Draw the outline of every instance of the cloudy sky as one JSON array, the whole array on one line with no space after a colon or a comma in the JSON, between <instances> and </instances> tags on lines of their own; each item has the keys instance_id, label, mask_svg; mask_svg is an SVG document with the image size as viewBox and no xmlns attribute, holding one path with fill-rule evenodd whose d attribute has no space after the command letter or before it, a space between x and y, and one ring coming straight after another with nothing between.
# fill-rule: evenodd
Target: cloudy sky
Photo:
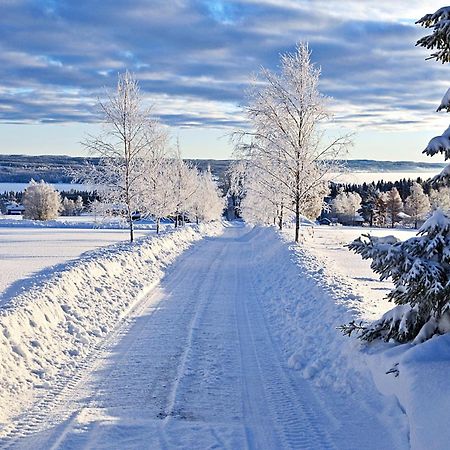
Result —
<instances>
[{"instance_id":1,"label":"cloudy sky","mask_svg":"<svg viewBox=\"0 0 450 450\"><path fill-rule=\"evenodd\" d=\"M134 72L149 104L153 104L155 113L179 136L185 157L227 158L233 150L225 136L232 130L246 125L239 106L245 103L244 91L252 75L261 65L276 70L280 52L293 51L296 42L309 41L313 58L322 69L321 91L330 97L336 121L333 127L355 132L355 145L349 156L353 158L430 160L420 154L430 137L442 132L448 124L446 114L434 112L450 82L450 66L424 60L428 52L413 45L427 31L413 24L418 18L443 6L442 2L406 0L117 0L0 0L0 153L67 154L85 154L80 143L85 135L99 130L95 99L103 95L105 87L113 87L118 73L127 69Z\"/></svg>"}]
</instances>

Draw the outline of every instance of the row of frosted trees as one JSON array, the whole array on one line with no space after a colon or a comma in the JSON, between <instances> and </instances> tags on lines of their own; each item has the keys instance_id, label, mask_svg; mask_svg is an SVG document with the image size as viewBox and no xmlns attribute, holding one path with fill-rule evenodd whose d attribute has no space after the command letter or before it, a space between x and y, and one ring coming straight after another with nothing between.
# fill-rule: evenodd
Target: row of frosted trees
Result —
<instances>
[{"instance_id":1,"label":"row of frosted trees","mask_svg":"<svg viewBox=\"0 0 450 450\"><path fill-rule=\"evenodd\" d=\"M382 227L389 226L393 228L401 219L403 223L413 225L416 229L419 223L428 217L432 211L438 208L450 210L450 188L431 189L429 196L425 193L422 186L418 182L413 182L410 189L410 195L403 201L398 191L395 187L386 192L381 192L373 188L369 189L363 198L356 192L345 192L342 188L337 194L335 198L331 201L330 207L332 216L337 218L344 223L352 223L358 213L371 226L378 226ZM402 213L406 213L402 217Z\"/></svg>"},{"instance_id":2,"label":"row of frosted trees","mask_svg":"<svg viewBox=\"0 0 450 450\"><path fill-rule=\"evenodd\" d=\"M251 126L249 130L242 130L234 133L239 161L233 166L234 177L234 193L239 192L243 197L241 204L241 213L247 221L261 223L276 223L281 228L286 221L295 222L295 241L299 240L299 228L302 217L315 218L319 215L329 188L329 173L339 171L337 158L350 143L349 136L340 136L325 140L324 126L331 118L326 98L318 90L320 69L311 62L308 44L298 44L295 52L281 55L280 71L276 73L263 68L254 81L248 93L248 104L244 110Z\"/></svg>"},{"instance_id":3,"label":"row of frosted trees","mask_svg":"<svg viewBox=\"0 0 450 450\"><path fill-rule=\"evenodd\" d=\"M90 153L100 157L99 165L87 165L81 174L77 174L78 180L96 190L100 200L96 207L101 212L122 216L129 226L131 242L134 238L133 219L138 211L141 216L150 215L155 219L158 233L162 217L174 216L176 226L183 224L186 217L197 222L219 219L224 209L224 202L209 170L201 172L181 159L178 145L173 145L166 127L152 117L152 111L144 106L138 83L129 72L119 75L116 91L109 93L106 100L98 103L104 118L102 135L87 138L83 144Z\"/></svg>"}]
</instances>

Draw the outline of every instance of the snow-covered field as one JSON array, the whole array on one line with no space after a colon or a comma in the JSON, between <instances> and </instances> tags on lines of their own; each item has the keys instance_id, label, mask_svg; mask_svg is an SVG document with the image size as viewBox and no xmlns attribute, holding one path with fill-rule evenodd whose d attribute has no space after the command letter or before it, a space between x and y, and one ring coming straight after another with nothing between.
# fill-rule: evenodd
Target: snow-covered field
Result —
<instances>
[{"instance_id":1,"label":"snow-covered field","mask_svg":"<svg viewBox=\"0 0 450 450\"><path fill-rule=\"evenodd\" d=\"M127 230L95 229L89 229L63 228L19 227L9 222L10 226L0 226L0 304L28 287L32 283L47 276L56 269L54 266L60 265L76 258L85 252L130 239ZM148 235L152 230L138 230L137 237Z\"/></svg>"},{"instance_id":2,"label":"snow-covered field","mask_svg":"<svg viewBox=\"0 0 450 450\"><path fill-rule=\"evenodd\" d=\"M415 230L409 229L402 229L353 227L317 226L302 233L303 243L311 253L322 261L325 267L335 274L342 276L347 284L349 290L355 291L355 295L364 299L363 307L358 308L358 304L354 305L360 310L361 318L371 320L379 318L381 314L392 308L392 304L386 301L384 297L393 285L388 281L381 282L378 277L370 268L370 261L364 260L358 255L348 250L345 246L363 234L370 234L376 236L385 236L392 235L403 241L415 235ZM288 230L288 235L293 238L292 234Z\"/></svg>"},{"instance_id":3,"label":"snow-covered field","mask_svg":"<svg viewBox=\"0 0 450 450\"><path fill-rule=\"evenodd\" d=\"M279 234L273 229L238 225L190 227L129 245L119 245L83 256L14 298L0 312L0 418L4 423L0 433L0 444L21 448L272 448L403 449L448 449L447 413L450 409L446 377L450 370L450 339L443 335L418 346L377 343L369 345L341 335L336 327L353 319L372 320L392 306L383 299L391 284L377 280L367 262L342 247L362 233L393 234L404 240L415 232L411 230L328 227L304 227L301 245L293 245L291 229ZM24 232L45 231L66 233L67 229L16 229Z\"/></svg>"}]
</instances>

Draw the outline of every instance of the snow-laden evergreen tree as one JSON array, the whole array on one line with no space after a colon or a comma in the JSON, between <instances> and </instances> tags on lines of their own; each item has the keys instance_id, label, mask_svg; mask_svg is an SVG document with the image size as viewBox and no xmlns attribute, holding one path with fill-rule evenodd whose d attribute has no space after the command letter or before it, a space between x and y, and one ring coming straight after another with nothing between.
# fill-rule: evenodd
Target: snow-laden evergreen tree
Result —
<instances>
[{"instance_id":1,"label":"snow-laden evergreen tree","mask_svg":"<svg viewBox=\"0 0 450 450\"><path fill-rule=\"evenodd\" d=\"M397 188L394 187L384 195L386 207L388 222L392 229L395 225L395 224L399 219L399 213L403 211L403 202Z\"/></svg>"},{"instance_id":2,"label":"snow-laden evergreen tree","mask_svg":"<svg viewBox=\"0 0 450 450\"><path fill-rule=\"evenodd\" d=\"M405 203L405 212L410 216L415 228L419 227L418 226L418 222L424 219L430 211L431 207L429 198L424 192L422 187L418 182L414 182L410 189L410 195L406 198Z\"/></svg>"},{"instance_id":3,"label":"snow-laden evergreen tree","mask_svg":"<svg viewBox=\"0 0 450 450\"><path fill-rule=\"evenodd\" d=\"M433 30L431 34L423 37L417 41L416 45L421 46L434 51L428 59L435 59L443 63L450 62L450 6L439 8L435 13L427 14L417 21L416 23L428 28L432 28Z\"/></svg>"},{"instance_id":4,"label":"snow-laden evergreen tree","mask_svg":"<svg viewBox=\"0 0 450 450\"><path fill-rule=\"evenodd\" d=\"M267 175L264 188L270 183L276 182L275 190L281 191L286 200L281 207L292 212L295 218L295 239L298 243L301 216L316 213L319 195L327 190L327 173L336 172L336 159L349 144L349 136L339 136L325 143L323 130L319 126L330 119L330 113L325 98L319 91L320 70L311 61L308 45L301 42L294 52L281 55L280 71L275 73L267 69L262 69L259 78L255 80L249 93L249 103L245 110L251 125L251 131L245 130L236 133L238 147L243 157ZM247 196L251 195L251 191L247 191ZM255 203L248 199L246 203ZM313 208L310 202L315 203Z\"/></svg>"},{"instance_id":5,"label":"snow-laden evergreen tree","mask_svg":"<svg viewBox=\"0 0 450 450\"><path fill-rule=\"evenodd\" d=\"M417 45L421 46L434 51L428 59L435 59L444 63L450 62L450 7L443 7L432 14L428 14L421 18L417 23L427 28L432 28L432 33L418 40ZM428 155L432 156L438 153L442 153L446 161L450 159L450 126L441 135L432 138L423 152ZM450 182L450 164L444 168L440 174L435 177L435 181L446 183ZM442 110L450 111L450 89L448 89L441 101L440 105L437 109L438 112Z\"/></svg>"},{"instance_id":6,"label":"snow-laden evergreen tree","mask_svg":"<svg viewBox=\"0 0 450 450\"><path fill-rule=\"evenodd\" d=\"M427 339L437 332L449 331L450 317L450 218L438 209L420 228L417 236L402 242L392 236L381 238L365 235L349 245L350 249L361 255L363 259L372 259L371 267L383 280L391 278L396 287L387 295L397 306L383 315L381 319L367 325L352 323L341 328L349 335L356 330L360 332L359 337L368 341L380 338L385 340L394 339L400 342L414 340L420 342Z\"/></svg>"},{"instance_id":7,"label":"snow-laden evergreen tree","mask_svg":"<svg viewBox=\"0 0 450 450\"><path fill-rule=\"evenodd\" d=\"M362 200L360 211L359 211L364 220L369 223L371 228L374 224L374 218L376 214L376 203L378 198L380 194L378 190L372 185L370 185L364 196Z\"/></svg>"},{"instance_id":8,"label":"snow-laden evergreen tree","mask_svg":"<svg viewBox=\"0 0 450 450\"><path fill-rule=\"evenodd\" d=\"M33 180L32 179L24 192L22 202L25 209L23 216L26 219L45 221L57 218L62 208L61 195L51 185L42 181L38 183Z\"/></svg>"},{"instance_id":9,"label":"snow-laden evergreen tree","mask_svg":"<svg viewBox=\"0 0 450 450\"><path fill-rule=\"evenodd\" d=\"M374 225L379 227L383 227L387 226L388 221L387 204L387 193L379 193L376 199L375 203L374 216L373 215Z\"/></svg>"},{"instance_id":10,"label":"snow-laden evergreen tree","mask_svg":"<svg viewBox=\"0 0 450 450\"><path fill-rule=\"evenodd\" d=\"M371 268L380 275L381 280L392 278L395 287L387 296L397 305L372 324L356 324L354 321L341 327L344 333L350 335L355 331L359 332L359 337L366 340L381 339L387 340L394 339L400 342L414 341L421 342L436 334L450 331L450 218L440 209L436 209L419 230L417 236L402 242L392 236L381 238L366 235L350 244L349 248L359 254L365 259L372 259ZM417 44L436 51L430 56L442 62L450 62L450 7L445 7L432 14L427 15L418 21L421 25L433 28L433 33L419 40ZM450 158L450 126L442 136L434 137L423 152L431 156L437 153L443 153L446 160ZM450 164L434 179L441 182L449 180ZM446 94L438 110L448 109L450 96Z\"/></svg>"}]
</instances>

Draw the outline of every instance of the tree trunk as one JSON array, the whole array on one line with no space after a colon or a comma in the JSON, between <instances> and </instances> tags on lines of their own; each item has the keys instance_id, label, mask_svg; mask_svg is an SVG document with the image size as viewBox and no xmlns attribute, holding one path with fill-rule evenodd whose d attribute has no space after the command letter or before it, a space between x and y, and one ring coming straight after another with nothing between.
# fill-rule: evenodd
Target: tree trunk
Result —
<instances>
[{"instance_id":1,"label":"tree trunk","mask_svg":"<svg viewBox=\"0 0 450 450\"><path fill-rule=\"evenodd\" d=\"M297 195L295 202L295 242L297 243L299 242L299 238L300 218L300 200Z\"/></svg>"},{"instance_id":2,"label":"tree trunk","mask_svg":"<svg viewBox=\"0 0 450 450\"><path fill-rule=\"evenodd\" d=\"M278 224L280 232L283 228L283 205L281 205L280 209L279 220L279 224Z\"/></svg>"},{"instance_id":3,"label":"tree trunk","mask_svg":"<svg viewBox=\"0 0 450 450\"><path fill-rule=\"evenodd\" d=\"M156 223L156 231L158 235L160 231L160 218L157 218Z\"/></svg>"},{"instance_id":4,"label":"tree trunk","mask_svg":"<svg viewBox=\"0 0 450 450\"><path fill-rule=\"evenodd\" d=\"M178 228L179 222L179 216L177 211L175 218L175 228Z\"/></svg>"},{"instance_id":5,"label":"tree trunk","mask_svg":"<svg viewBox=\"0 0 450 450\"><path fill-rule=\"evenodd\" d=\"M129 219L129 223L130 237L130 242L133 242L134 240L134 226L133 221L130 215Z\"/></svg>"}]
</instances>

